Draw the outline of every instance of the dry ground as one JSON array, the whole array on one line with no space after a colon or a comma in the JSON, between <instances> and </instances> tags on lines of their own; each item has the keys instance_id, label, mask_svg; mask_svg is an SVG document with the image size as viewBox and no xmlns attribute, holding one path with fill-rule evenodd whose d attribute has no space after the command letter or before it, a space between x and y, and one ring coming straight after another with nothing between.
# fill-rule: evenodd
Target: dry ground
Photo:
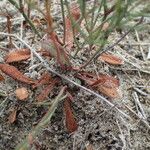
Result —
<instances>
[{"instance_id":1,"label":"dry ground","mask_svg":"<svg viewBox=\"0 0 150 150\"><path fill-rule=\"evenodd\" d=\"M150 94L150 63L148 59L143 60L142 51L146 59L150 45L150 28L140 31L130 33L120 44L116 46L112 52L121 57L125 62L123 66L116 67L97 61L86 68L87 71L98 72L104 72L111 75L115 75L121 80L121 89L123 96L121 99L113 100L109 100L112 102L119 108L130 116L133 120L128 120L122 116L116 111L94 96L72 85L68 84L68 86L72 89L74 98L73 106L75 115L79 126L77 131L70 135L67 131L64 125L64 113L63 115L62 101L59 105L51 121L42 131L35 140L36 140L39 145L41 150L88 150L88 146L92 144L93 150L149 150L150 148ZM0 83L0 92L6 96L0 96L0 150L11 150L15 149L16 145L21 142L28 133L38 122L44 115L49 107L47 106L38 106L34 104L35 100L35 96L39 91L33 91L30 87L16 81L5 75L5 81ZM24 30L22 27L22 19L19 13L15 14L13 6L8 5L13 14L14 13L12 22L13 34L18 34L22 33L22 39L33 47L38 48L40 47L38 40L33 34L29 28ZM27 75L35 79L40 77L40 76L46 69L40 65L40 63L36 58L32 58L32 60L14 64L16 66ZM30 95L27 101L21 102L17 100L14 92L17 87L21 87L23 86L29 87L28 88ZM8 37L4 36L0 36L0 61L3 62L3 58L10 50L8 47ZM82 50L76 60L76 64L81 64L84 60L89 58L89 52ZM12 124L8 123L8 117L13 108L18 108L16 121ZM0 16L0 32L7 32L6 27L6 22L5 17ZM118 39L121 35L115 31L109 38L110 43L111 43ZM24 46L22 43L15 39L13 41L15 48L23 48ZM58 87L55 88L55 93L49 95L49 102L58 92ZM58 10L54 9L54 18L60 22L60 16L55 16ZM65 73L70 79L75 80L71 73ZM50 64L52 68L57 67L52 60ZM0 6L6 6L5 1L0 3ZM31 68L34 64L39 64L36 68ZM144 112L145 116L145 123L142 122ZM150 22L144 22L150 26ZM58 68L57 71L64 73ZM67 84L64 80L62 84ZM16 21L16 18L21 19ZM140 108L140 106L143 110L143 113Z\"/></svg>"}]
</instances>

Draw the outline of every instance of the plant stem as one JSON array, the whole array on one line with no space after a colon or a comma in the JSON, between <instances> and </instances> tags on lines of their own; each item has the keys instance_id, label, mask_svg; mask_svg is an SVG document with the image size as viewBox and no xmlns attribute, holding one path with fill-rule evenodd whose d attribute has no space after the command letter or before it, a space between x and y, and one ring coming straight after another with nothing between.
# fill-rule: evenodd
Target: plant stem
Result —
<instances>
[{"instance_id":1,"label":"plant stem","mask_svg":"<svg viewBox=\"0 0 150 150\"><path fill-rule=\"evenodd\" d=\"M11 0L7 0L14 6L15 6L18 11L22 14L24 18L29 24L34 32L41 38L42 38L42 37L39 32L35 27L31 20L30 20L24 12L18 5L16 2L17 1Z\"/></svg>"},{"instance_id":2,"label":"plant stem","mask_svg":"<svg viewBox=\"0 0 150 150\"><path fill-rule=\"evenodd\" d=\"M61 9L63 22L63 31L64 29L63 34L63 43L65 46L66 36L66 31L65 33L66 29L66 25L65 18L65 14L64 7L63 0L60 0L61 4Z\"/></svg>"}]
</instances>

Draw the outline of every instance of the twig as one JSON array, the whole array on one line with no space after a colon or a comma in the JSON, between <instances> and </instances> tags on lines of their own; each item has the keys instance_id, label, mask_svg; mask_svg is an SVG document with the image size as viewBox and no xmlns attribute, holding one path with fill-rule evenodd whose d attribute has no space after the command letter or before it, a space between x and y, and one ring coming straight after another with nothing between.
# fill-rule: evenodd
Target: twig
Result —
<instances>
[{"instance_id":1,"label":"twig","mask_svg":"<svg viewBox=\"0 0 150 150\"><path fill-rule=\"evenodd\" d=\"M99 94L98 94L95 92L83 86L82 86L79 84L71 80L65 76L60 74L57 72L51 69L48 64L37 52L24 41L17 36L12 34L8 34L6 33L0 32L0 35L11 36L15 37L16 38L23 43L26 47L30 49L37 58L42 62L44 67L46 67L47 70L63 79L72 84L73 84L79 88L80 88L88 93L89 93L97 97L101 100L108 104L110 106L117 110L117 111L125 117L129 119L131 119L131 117L126 114L121 110L114 105L114 104L109 101L104 97Z\"/></svg>"},{"instance_id":2,"label":"twig","mask_svg":"<svg viewBox=\"0 0 150 150\"><path fill-rule=\"evenodd\" d=\"M133 87L134 90L144 96L148 96L148 94L140 89L136 87Z\"/></svg>"},{"instance_id":3,"label":"twig","mask_svg":"<svg viewBox=\"0 0 150 150\"><path fill-rule=\"evenodd\" d=\"M141 45L139 45L140 50L144 61L146 60L145 53L144 55L143 49ZM136 37L138 42L140 42L139 36L137 31L135 30Z\"/></svg>"},{"instance_id":4,"label":"twig","mask_svg":"<svg viewBox=\"0 0 150 150\"><path fill-rule=\"evenodd\" d=\"M107 52L107 51L112 49L123 40L126 36L127 35L132 31L133 31L133 29L137 26L143 21L143 16L137 24L136 24L130 29L125 33L124 34L120 39L110 46L109 46L103 50L100 49L96 51L96 52L84 65L80 68L85 68L88 64L89 66L89 64L93 59L97 59L102 53Z\"/></svg>"},{"instance_id":5,"label":"twig","mask_svg":"<svg viewBox=\"0 0 150 150\"><path fill-rule=\"evenodd\" d=\"M142 118L134 111L129 107L128 106L124 104L125 107L136 117L143 123L145 124L148 129L150 129L150 126L146 120Z\"/></svg>"},{"instance_id":6,"label":"twig","mask_svg":"<svg viewBox=\"0 0 150 150\"><path fill-rule=\"evenodd\" d=\"M150 59L150 48L149 46L148 56L147 54L147 59Z\"/></svg>"},{"instance_id":7,"label":"twig","mask_svg":"<svg viewBox=\"0 0 150 150\"><path fill-rule=\"evenodd\" d=\"M121 43L118 45L126 45L137 46L141 45L142 46L149 46L150 44L150 43L139 42L137 43L138 42L134 42L132 43L128 44L130 43Z\"/></svg>"},{"instance_id":8,"label":"twig","mask_svg":"<svg viewBox=\"0 0 150 150\"><path fill-rule=\"evenodd\" d=\"M142 106L139 100L138 96L136 92L133 92L133 97L136 104L136 106L137 104L143 117L143 119L146 119L147 118L143 108L142 107Z\"/></svg>"}]
</instances>

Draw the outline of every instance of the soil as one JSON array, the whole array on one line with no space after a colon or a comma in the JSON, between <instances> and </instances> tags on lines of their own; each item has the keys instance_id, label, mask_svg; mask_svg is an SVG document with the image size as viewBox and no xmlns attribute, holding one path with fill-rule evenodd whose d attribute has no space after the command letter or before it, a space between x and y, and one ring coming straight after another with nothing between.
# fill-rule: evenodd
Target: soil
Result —
<instances>
[{"instance_id":1,"label":"soil","mask_svg":"<svg viewBox=\"0 0 150 150\"><path fill-rule=\"evenodd\" d=\"M121 91L123 96L118 99L112 99L106 98L133 119L129 120L127 119L118 112L102 101L98 98L71 84L63 80L61 84L66 85L69 87L74 98L72 105L74 114L78 123L78 129L73 133L69 134L65 126L65 116L63 112L63 101L60 102L50 122L43 129L34 140L35 144L29 149L52 150L130 150L150 150L150 94L150 60L143 60L141 49L142 47L144 55L147 56L150 45L150 29L149 31L150 24L147 19L142 23L145 24L149 27L142 30L137 30L139 36L140 42L137 39L135 32L131 32L126 38L122 40L120 44L115 46L113 50L109 52L122 58L125 62L125 65L117 66L110 65L99 60L91 63L85 70L89 72L104 73L115 76L120 80ZM0 150L13 150L30 132L38 123L45 114L50 106L48 105L36 105L36 96L42 88L34 90L28 85L21 83L1 73L4 77L5 81L0 83ZM18 35L23 32L22 38L30 45L38 50L40 46L38 37L34 37L34 34L30 27L23 28L21 27L23 20L21 16L10 4L3 0L0 4L0 11L5 10L9 5L10 11L13 15L13 19L20 18L18 21L12 21L12 33ZM34 79L40 78L41 74L47 70L41 65L39 60L34 55L33 58L27 61L15 63L13 65L26 75ZM0 36L0 62L3 64L5 55L12 50L9 47L9 40L7 36ZM74 73L65 71L63 71L56 65L54 60L50 60L50 64L51 68L84 86L88 87L85 83L74 77ZM95 50L89 52L84 49L78 53L77 58L73 61L77 66L82 64L87 60L88 60ZM20 101L16 98L15 91L19 87L27 87L30 97L25 101ZM57 0L53 12L54 19L58 24L62 22L61 18L60 9ZM121 37L122 33L114 32L109 36L109 44L114 42ZM46 102L51 102L54 97L60 92L60 85L54 88L54 92L49 95ZM0 32L7 32L5 17L0 16ZM7 120L13 109L17 110L16 120L13 124ZM139 107L134 98L135 93L137 95L140 104L146 116L145 121L143 121L143 117ZM13 37L14 49L20 48L24 48L24 46L21 42L14 38ZM62 36L62 26L60 26L58 35ZM138 43L149 43L144 45L140 47ZM76 48L71 52L74 54ZM37 17L36 12L33 16ZM41 8L43 4L41 1ZM136 113L134 114L131 110L132 110Z\"/></svg>"}]
</instances>

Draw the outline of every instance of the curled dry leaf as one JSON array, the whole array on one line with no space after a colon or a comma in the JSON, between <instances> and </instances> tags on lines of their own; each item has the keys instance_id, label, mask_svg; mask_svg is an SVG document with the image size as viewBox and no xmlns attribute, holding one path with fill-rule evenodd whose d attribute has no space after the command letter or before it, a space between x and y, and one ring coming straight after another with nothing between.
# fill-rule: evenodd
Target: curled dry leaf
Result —
<instances>
[{"instance_id":1,"label":"curled dry leaf","mask_svg":"<svg viewBox=\"0 0 150 150\"><path fill-rule=\"evenodd\" d=\"M50 74L47 72L43 74L39 80L35 81L35 84L32 86L34 90L34 88L35 88L49 83L52 78Z\"/></svg>"},{"instance_id":2,"label":"curled dry leaf","mask_svg":"<svg viewBox=\"0 0 150 150\"><path fill-rule=\"evenodd\" d=\"M105 53L103 53L99 58L100 60L108 63L114 65L120 65L124 64L124 61L118 57L111 54Z\"/></svg>"},{"instance_id":3,"label":"curled dry leaf","mask_svg":"<svg viewBox=\"0 0 150 150\"><path fill-rule=\"evenodd\" d=\"M4 78L0 73L0 81L3 81L4 79Z\"/></svg>"},{"instance_id":4,"label":"curled dry leaf","mask_svg":"<svg viewBox=\"0 0 150 150\"><path fill-rule=\"evenodd\" d=\"M72 24L69 16L68 15L65 19L65 40L66 48L69 50L72 48L74 40L74 37L72 28ZM70 10L71 18L72 16L73 21L77 21L80 17L80 10L78 5L76 4L78 3L72 3ZM77 32L77 30L74 30L75 35Z\"/></svg>"},{"instance_id":5,"label":"curled dry leaf","mask_svg":"<svg viewBox=\"0 0 150 150\"><path fill-rule=\"evenodd\" d=\"M9 76L16 80L23 82L27 84L33 84L34 82L32 79L22 74L18 69L11 65L5 64L0 64L0 70Z\"/></svg>"},{"instance_id":6,"label":"curled dry leaf","mask_svg":"<svg viewBox=\"0 0 150 150\"><path fill-rule=\"evenodd\" d=\"M38 98L36 98L38 102L42 102L43 101L47 98L49 94L53 89L56 83L58 83L58 79L55 79L51 80L51 81L42 91L37 97Z\"/></svg>"},{"instance_id":7,"label":"curled dry leaf","mask_svg":"<svg viewBox=\"0 0 150 150\"><path fill-rule=\"evenodd\" d=\"M24 101L28 98L29 94L26 88L24 87L16 89L15 94L16 92L16 98L17 96L18 100Z\"/></svg>"},{"instance_id":8,"label":"curled dry leaf","mask_svg":"<svg viewBox=\"0 0 150 150\"><path fill-rule=\"evenodd\" d=\"M5 62L9 63L21 61L29 59L31 55L29 54L31 54L29 49L17 49L19 50L12 51L5 56Z\"/></svg>"},{"instance_id":9,"label":"curled dry leaf","mask_svg":"<svg viewBox=\"0 0 150 150\"><path fill-rule=\"evenodd\" d=\"M17 111L16 109L13 109L10 114L8 118L8 122L12 124L13 123L16 121L16 117Z\"/></svg>"},{"instance_id":10,"label":"curled dry leaf","mask_svg":"<svg viewBox=\"0 0 150 150\"><path fill-rule=\"evenodd\" d=\"M73 113L72 111L70 102L72 102L68 99L66 99L64 103L64 107L65 117L65 121L66 127L69 133L71 133L77 130L78 126Z\"/></svg>"}]
</instances>

